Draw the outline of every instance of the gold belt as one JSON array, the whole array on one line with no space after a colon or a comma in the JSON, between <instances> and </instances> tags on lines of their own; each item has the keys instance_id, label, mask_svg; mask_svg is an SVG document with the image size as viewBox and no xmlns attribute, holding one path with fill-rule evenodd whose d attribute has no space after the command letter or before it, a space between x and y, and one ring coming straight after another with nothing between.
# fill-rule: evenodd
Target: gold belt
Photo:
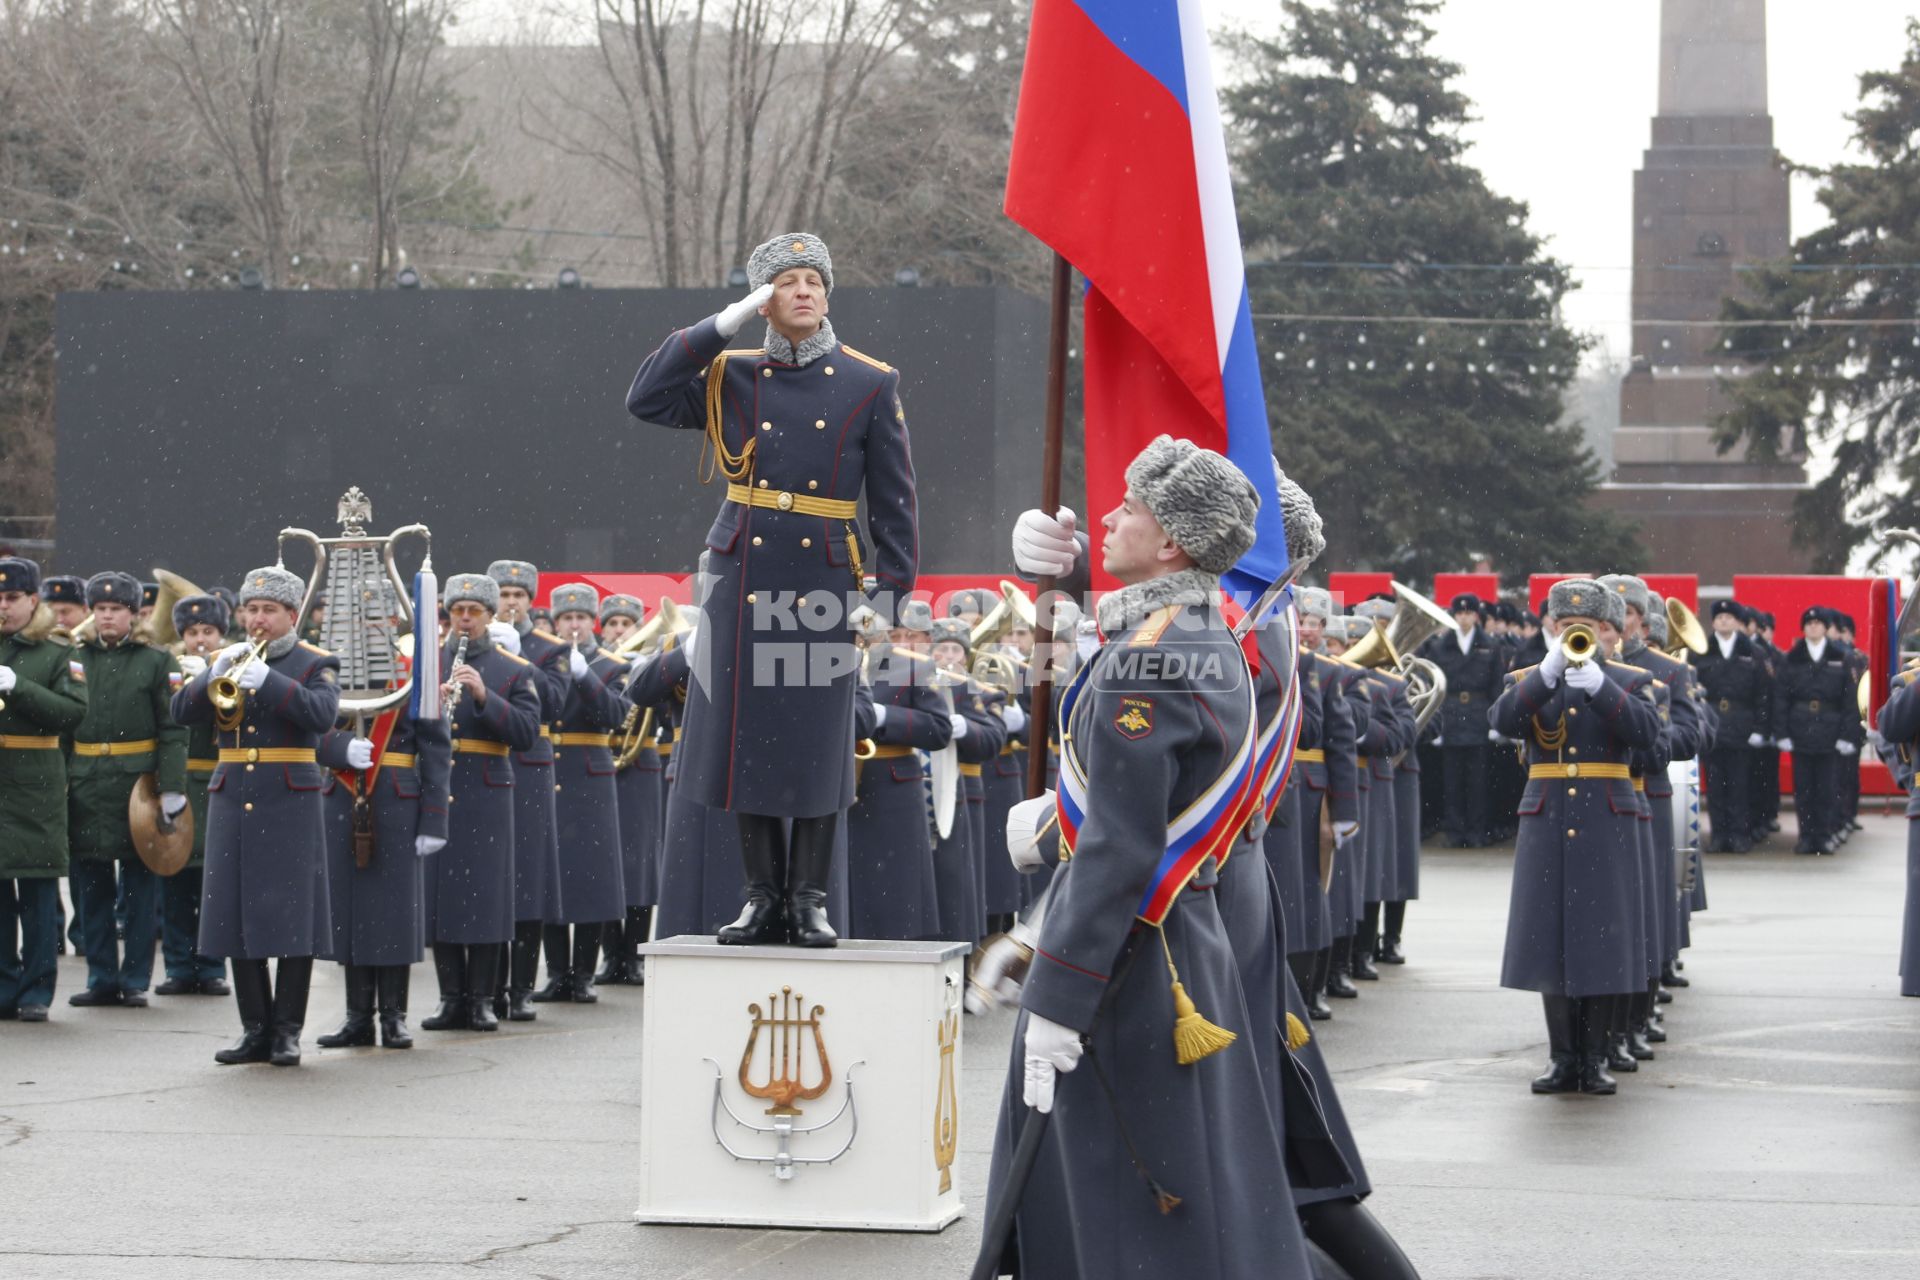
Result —
<instances>
[{"instance_id":1,"label":"gold belt","mask_svg":"<svg viewBox=\"0 0 1920 1280\"><path fill-rule=\"evenodd\" d=\"M857 501L823 498L764 488L752 488L731 482L727 488L727 499L738 504L835 519L850 520L857 516Z\"/></svg>"},{"instance_id":2,"label":"gold belt","mask_svg":"<svg viewBox=\"0 0 1920 1280\"><path fill-rule=\"evenodd\" d=\"M1535 764L1529 767L1528 776L1530 780L1542 780L1588 778L1625 780L1630 777L1629 766L1624 764L1604 763L1583 764L1575 762L1561 764L1557 763Z\"/></svg>"},{"instance_id":3,"label":"gold belt","mask_svg":"<svg viewBox=\"0 0 1920 1280\"><path fill-rule=\"evenodd\" d=\"M1014 755L1018 748L1011 742L1002 746L999 755L1003 757Z\"/></svg>"},{"instance_id":4,"label":"gold belt","mask_svg":"<svg viewBox=\"0 0 1920 1280\"><path fill-rule=\"evenodd\" d=\"M137 741L106 743L74 742L73 754L85 757L104 757L137 755L151 753L157 750L157 739L146 739Z\"/></svg>"},{"instance_id":5,"label":"gold belt","mask_svg":"<svg viewBox=\"0 0 1920 1280\"><path fill-rule=\"evenodd\" d=\"M31 750L59 750L60 740L57 735L45 736L0 735L0 749Z\"/></svg>"},{"instance_id":6,"label":"gold belt","mask_svg":"<svg viewBox=\"0 0 1920 1280\"><path fill-rule=\"evenodd\" d=\"M586 746L611 747L611 733L562 732L552 735L556 745L567 746Z\"/></svg>"},{"instance_id":7,"label":"gold belt","mask_svg":"<svg viewBox=\"0 0 1920 1280\"><path fill-rule=\"evenodd\" d=\"M1358 767L1364 768L1369 767L1370 763L1369 757L1361 755L1356 757L1356 763Z\"/></svg>"},{"instance_id":8,"label":"gold belt","mask_svg":"<svg viewBox=\"0 0 1920 1280\"><path fill-rule=\"evenodd\" d=\"M314 748L221 748L218 754L218 763L303 763L310 764L317 763L316 754Z\"/></svg>"},{"instance_id":9,"label":"gold belt","mask_svg":"<svg viewBox=\"0 0 1920 1280\"><path fill-rule=\"evenodd\" d=\"M509 755L510 748L506 743L488 740L464 739L455 738L452 742L452 749L457 753L473 754L504 758Z\"/></svg>"},{"instance_id":10,"label":"gold belt","mask_svg":"<svg viewBox=\"0 0 1920 1280\"><path fill-rule=\"evenodd\" d=\"M1325 763L1326 758L1324 749L1295 749L1294 757L1295 763Z\"/></svg>"},{"instance_id":11,"label":"gold belt","mask_svg":"<svg viewBox=\"0 0 1920 1280\"><path fill-rule=\"evenodd\" d=\"M915 749L911 747L897 744L876 744L873 748L871 759L887 759L904 758L914 754Z\"/></svg>"},{"instance_id":12,"label":"gold belt","mask_svg":"<svg viewBox=\"0 0 1920 1280\"><path fill-rule=\"evenodd\" d=\"M549 726L541 725L539 732L539 736L544 739L551 739L553 736Z\"/></svg>"},{"instance_id":13,"label":"gold belt","mask_svg":"<svg viewBox=\"0 0 1920 1280\"><path fill-rule=\"evenodd\" d=\"M211 774L217 766L218 762L216 759L209 759L189 758L186 763L187 771L191 774L197 774L202 773Z\"/></svg>"},{"instance_id":14,"label":"gold belt","mask_svg":"<svg viewBox=\"0 0 1920 1280\"><path fill-rule=\"evenodd\" d=\"M377 763L382 768L400 768L413 769L417 767L417 756L413 754L389 752L381 757Z\"/></svg>"},{"instance_id":15,"label":"gold belt","mask_svg":"<svg viewBox=\"0 0 1920 1280\"><path fill-rule=\"evenodd\" d=\"M977 778L982 777L982 765L976 764L960 763L959 768L960 775L964 777Z\"/></svg>"},{"instance_id":16,"label":"gold belt","mask_svg":"<svg viewBox=\"0 0 1920 1280\"><path fill-rule=\"evenodd\" d=\"M1646 782L1644 778L1633 778L1633 784L1634 790L1638 793L1644 793L1646 790Z\"/></svg>"},{"instance_id":17,"label":"gold belt","mask_svg":"<svg viewBox=\"0 0 1920 1280\"><path fill-rule=\"evenodd\" d=\"M670 757L674 749L675 743L671 741L657 743L655 747L657 755L663 759Z\"/></svg>"}]
</instances>

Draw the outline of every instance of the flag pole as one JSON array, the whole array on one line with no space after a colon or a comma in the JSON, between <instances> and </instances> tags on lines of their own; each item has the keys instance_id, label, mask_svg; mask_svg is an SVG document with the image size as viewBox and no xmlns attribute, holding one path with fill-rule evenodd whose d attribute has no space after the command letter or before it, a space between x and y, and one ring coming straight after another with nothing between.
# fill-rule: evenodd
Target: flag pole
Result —
<instances>
[{"instance_id":1,"label":"flag pole","mask_svg":"<svg viewBox=\"0 0 1920 1280\"><path fill-rule=\"evenodd\" d=\"M1060 508L1069 313L1072 268L1062 254L1053 252L1050 327L1043 442L1041 510L1052 516ZM1030 701L1027 794L1029 798L1040 796L1046 790L1049 743L1053 708L1053 639L1051 610L1045 606L1056 585L1053 575L1041 575L1036 582L1036 600L1043 606L1036 611L1035 654L1042 657Z\"/></svg>"}]
</instances>

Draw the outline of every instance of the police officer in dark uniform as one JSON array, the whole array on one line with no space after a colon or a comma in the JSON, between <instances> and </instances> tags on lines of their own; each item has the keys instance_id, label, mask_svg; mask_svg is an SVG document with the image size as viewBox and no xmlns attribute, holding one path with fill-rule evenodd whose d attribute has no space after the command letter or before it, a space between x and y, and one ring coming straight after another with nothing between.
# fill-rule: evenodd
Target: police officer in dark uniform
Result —
<instances>
[{"instance_id":1,"label":"police officer in dark uniform","mask_svg":"<svg viewBox=\"0 0 1920 1280\"><path fill-rule=\"evenodd\" d=\"M827 317L833 266L819 238L794 232L757 247L746 268L756 291L719 314L672 335L644 362L628 395L628 410L644 421L705 432L712 463L728 486L708 539L710 583L696 640L711 675L693 682L678 769L692 800L736 815L748 888L747 906L719 938L735 945L792 940L810 946L832 946L836 936L823 910L839 816L854 801L853 707L857 668L846 601L861 594L863 563L856 524L858 499L865 493L878 591L905 596L913 589L918 563L917 511L905 415L894 369L840 344ZM727 343L756 312L768 320L763 346L728 352Z\"/></svg>"},{"instance_id":2,"label":"police officer in dark uniform","mask_svg":"<svg viewBox=\"0 0 1920 1280\"><path fill-rule=\"evenodd\" d=\"M1421 654L1439 666L1447 679L1447 699L1439 715L1446 840L1449 847L1481 847L1491 842L1493 822L1488 807L1492 745L1486 714L1499 694L1505 666L1504 656L1480 625L1484 606L1476 596L1463 592L1449 603L1458 629L1456 634L1440 633L1427 641Z\"/></svg>"},{"instance_id":3,"label":"police officer in dark uniform","mask_svg":"<svg viewBox=\"0 0 1920 1280\"><path fill-rule=\"evenodd\" d=\"M183 725L213 723L219 739L218 765L211 779L199 951L231 960L234 991L242 1022L241 1040L214 1055L221 1065L269 1061L278 1066L298 1065L314 957L331 953L331 918L317 746L335 722L340 698L337 658L299 639L294 626L307 585L291 572L270 565L247 573L238 596L242 621L252 641L233 644L173 698L173 718ZM230 675L240 691L237 706L220 706L213 683ZM278 974L270 975L268 961L278 957Z\"/></svg>"},{"instance_id":4,"label":"police officer in dark uniform","mask_svg":"<svg viewBox=\"0 0 1920 1280\"><path fill-rule=\"evenodd\" d=\"M1842 844L1863 827L1858 821L1858 808L1861 790L1860 749L1866 742L1866 726L1857 714L1847 724L1842 737L1836 748L1839 758L1837 765L1839 789L1838 837ZM1847 647L1849 654L1849 675L1856 685L1869 674L1871 664L1869 657L1855 642L1856 624L1852 616L1837 610L1830 610L1832 627L1838 640Z\"/></svg>"},{"instance_id":5,"label":"police officer in dark uniform","mask_svg":"<svg viewBox=\"0 0 1920 1280\"><path fill-rule=\"evenodd\" d=\"M1698 685L1717 716L1717 728L1704 760L1704 780L1714 848L1722 852L1747 853L1753 847L1752 792L1755 754L1765 745L1772 705L1766 670L1755 645L1741 627L1741 606L1731 599L1717 600L1710 609L1711 634L1706 653L1691 656Z\"/></svg>"},{"instance_id":6,"label":"police officer in dark uniform","mask_svg":"<svg viewBox=\"0 0 1920 1280\"><path fill-rule=\"evenodd\" d=\"M1779 816L1781 804L1780 753L1779 739L1787 734L1784 728L1769 712L1769 738L1758 751L1754 760L1755 776L1752 797L1754 808L1752 819L1753 838L1755 843L1763 842L1769 835L1780 830ZM1754 609L1750 613L1749 632L1767 676L1769 703L1782 675L1785 653L1774 643L1775 617L1771 612Z\"/></svg>"},{"instance_id":7,"label":"police officer in dark uniform","mask_svg":"<svg viewBox=\"0 0 1920 1280\"><path fill-rule=\"evenodd\" d=\"M1811 606L1801 616L1802 635L1780 665L1773 696L1773 720L1780 750L1792 755L1795 801L1800 834L1794 852L1802 854L1830 854L1837 850L1840 824L1838 770L1842 755L1840 749L1858 715L1850 650L1828 634L1829 611L1821 606Z\"/></svg>"},{"instance_id":8,"label":"police officer in dark uniform","mask_svg":"<svg viewBox=\"0 0 1920 1280\"><path fill-rule=\"evenodd\" d=\"M88 699L83 673L69 646L52 638L56 621L39 596L39 565L25 558L0 557L0 710L0 1020L46 1022L55 987L58 938L58 877L68 869L67 766L60 739L85 721Z\"/></svg>"},{"instance_id":9,"label":"police officer in dark uniform","mask_svg":"<svg viewBox=\"0 0 1920 1280\"><path fill-rule=\"evenodd\" d=\"M510 754L529 750L539 741L541 697L533 664L497 645L489 626L499 603L499 584L489 575L465 573L449 577L442 595L453 627L442 651L443 695L454 700L448 726L453 751L447 845L426 859L422 896L426 939L432 947L440 994L438 1010L419 1024L424 1030L498 1030L493 1004L502 958L515 929L515 790L520 784Z\"/></svg>"}]
</instances>

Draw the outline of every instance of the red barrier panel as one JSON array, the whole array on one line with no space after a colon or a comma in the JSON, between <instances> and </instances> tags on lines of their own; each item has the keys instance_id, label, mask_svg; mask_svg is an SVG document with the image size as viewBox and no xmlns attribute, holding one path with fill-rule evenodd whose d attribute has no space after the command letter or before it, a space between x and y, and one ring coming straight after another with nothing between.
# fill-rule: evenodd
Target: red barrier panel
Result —
<instances>
[{"instance_id":1,"label":"red barrier panel","mask_svg":"<svg viewBox=\"0 0 1920 1280\"><path fill-rule=\"evenodd\" d=\"M1452 599L1461 593L1470 593L1480 598L1483 602L1498 599L1500 590L1498 575L1490 573L1441 573L1434 576L1432 597L1443 609L1450 610Z\"/></svg>"},{"instance_id":2,"label":"red barrier panel","mask_svg":"<svg viewBox=\"0 0 1920 1280\"><path fill-rule=\"evenodd\" d=\"M1375 594L1392 595L1392 573L1348 571L1331 573L1328 578L1328 588L1334 598L1337 607L1344 611Z\"/></svg>"},{"instance_id":3,"label":"red barrier panel","mask_svg":"<svg viewBox=\"0 0 1920 1280\"><path fill-rule=\"evenodd\" d=\"M1690 573L1649 573L1640 575L1652 591L1668 599L1679 599L1698 615L1699 612L1699 592L1698 575Z\"/></svg>"},{"instance_id":4,"label":"red barrier panel","mask_svg":"<svg viewBox=\"0 0 1920 1280\"><path fill-rule=\"evenodd\" d=\"M691 604L692 574L541 572L535 604L546 607L553 588L570 583L583 583L592 586L604 596L617 593L634 595L644 601L651 615L662 595L672 597L678 605ZM936 617L946 616L949 601L956 592L968 589L984 589L995 593L1002 578L1021 584L1031 598L1033 591L1032 583L1022 583L1014 573L1000 574L926 574L919 577L915 597L931 603Z\"/></svg>"}]
</instances>

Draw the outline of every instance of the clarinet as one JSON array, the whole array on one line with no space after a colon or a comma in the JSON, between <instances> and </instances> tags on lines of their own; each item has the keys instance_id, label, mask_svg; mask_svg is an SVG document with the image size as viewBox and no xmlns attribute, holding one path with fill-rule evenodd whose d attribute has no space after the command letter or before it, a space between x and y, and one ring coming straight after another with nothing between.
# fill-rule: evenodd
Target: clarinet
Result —
<instances>
[{"instance_id":1,"label":"clarinet","mask_svg":"<svg viewBox=\"0 0 1920 1280\"><path fill-rule=\"evenodd\" d=\"M443 696L443 717L451 724L461 699L463 687L459 682L450 680ZM450 669L463 663L469 642L468 636L463 633L459 638Z\"/></svg>"}]
</instances>

